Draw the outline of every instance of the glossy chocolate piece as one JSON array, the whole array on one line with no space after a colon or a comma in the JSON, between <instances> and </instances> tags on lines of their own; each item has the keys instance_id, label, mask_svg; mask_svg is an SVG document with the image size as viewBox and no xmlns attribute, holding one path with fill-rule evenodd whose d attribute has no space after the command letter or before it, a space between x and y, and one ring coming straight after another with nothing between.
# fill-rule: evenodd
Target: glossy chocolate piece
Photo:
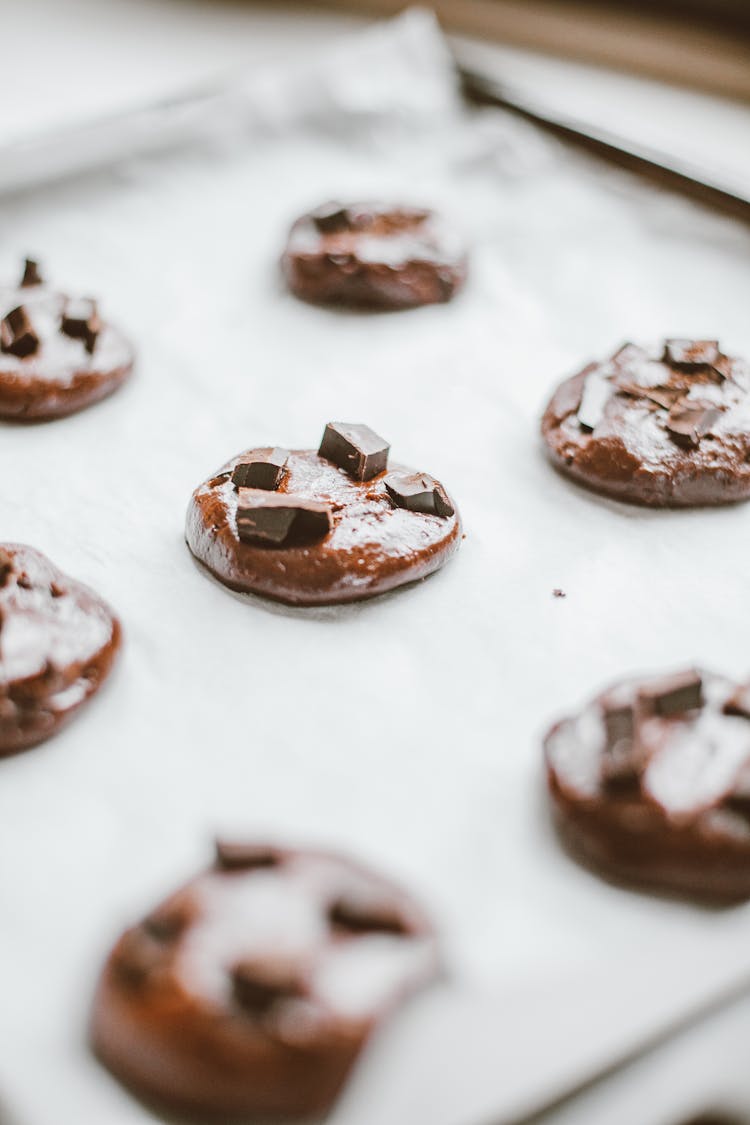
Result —
<instances>
[{"instance_id":1,"label":"glossy chocolate piece","mask_svg":"<svg viewBox=\"0 0 750 1125\"><path fill-rule=\"evenodd\" d=\"M278 448L273 448L266 450L258 450L245 461L241 461L236 465L232 474L232 481L236 488L244 487L272 491L277 489L281 481L288 458L288 451Z\"/></svg>"},{"instance_id":2,"label":"glossy chocolate piece","mask_svg":"<svg viewBox=\"0 0 750 1125\"><path fill-rule=\"evenodd\" d=\"M688 371L693 371L694 369L714 365L720 358L718 340L702 340L674 339L665 341L663 360L674 367Z\"/></svg>"},{"instance_id":3,"label":"glossy chocolate piece","mask_svg":"<svg viewBox=\"0 0 750 1125\"><path fill-rule=\"evenodd\" d=\"M354 229L348 209L344 206L336 202L332 202L321 205L309 214L317 230L323 233L330 233Z\"/></svg>"},{"instance_id":4,"label":"glossy chocolate piece","mask_svg":"<svg viewBox=\"0 0 750 1125\"><path fill-rule=\"evenodd\" d=\"M454 508L442 485L427 473L391 473L384 480L385 487L390 497L396 505L411 511L447 518L454 514Z\"/></svg>"},{"instance_id":5,"label":"glossy chocolate piece","mask_svg":"<svg viewBox=\"0 0 750 1125\"><path fill-rule=\"evenodd\" d=\"M634 707L630 704L618 704L606 700L602 707L602 714L606 738L606 745L608 750L613 750L623 741L632 741L634 733Z\"/></svg>"},{"instance_id":6,"label":"glossy chocolate piece","mask_svg":"<svg viewBox=\"0 0 750 1125\"><path fill-rule=\"evenodd\" d=\"M334 927L353 933L404 933L404 918L396 903L391 897L375 896L368 892L363 892L361 888L354 888L341 895L333 901L329 909L329 920Z\"/></svg>"},{"instance_id":7,"label":"glossy chocolate piece","mask_svg":"<svg viewBox=\"0 0 750 1125\"><path fill-rule=\"evenodd\" d=\"M297 959L278 955L266 955L265 957L243 958L232 967L231 974L234 998L241 1008L256 1016L266 1014L273 1005L294 997L303 997L306 993L304 967Z\"/></svg>"},{"instance_id":8,"label":"glossy chocolate piece","mask_svg":"<svg viewBox=\"0 0 750 1125\"><path fill-rule=\"evenodd\" d=\"M24 306L18 306L8 312L0 323L0 347L4 353L21 358L25 358L34 355L39 347L39 337L35 331L27 310Z\"/></svg>"},{"instance_id":9,"label":"glossy chocolate piece","mask_svg":"<svg viewBox=\"0 0 750 1125\"><path fill-rule=\"evenodd\" d=\"M120 624L108 606L88 588L64 575L38 551L16 543L0 546L0 756L27 749L54 735L97 690L109 673L120 644Z\"/></svg>"},{"instance_id":10,"label":"glossy chocolate piece","mask_svg":"<svg viewBox=\"0 0 750 1125\"><path fill-rule=\"evenodd\" d=\"M37 263L28 259L19 285L0 287L0 319L6 323L0 333L0 419L20 421L49 420L67 415L91 405L114 391L130 374L133 364L133 348L119 331L101 319L93 302L72 300L41 280ZM23 309L24 323L13 325L19 307Z\"/></svg>"},{"instance_id":11,"label":"glossy chocolate piece","mask_svg":"<svg viewBox=\"0 0 750 1125\"><path fill-rule=\"evenodd\" d=\"M714 340L670 340L653 350L627 343L605 362L589 364L578 374L562 383L550 400L542 420L542 433L550 459L560 471L593 490L633 503L657 507L680 507L723 504L750 497L750 369L745 361L722 354Z\"/></svg>"},{"instance_id":12,"label":"glossy chocolate piece","mask_svg":"<svg viewBox=\"0 0 750 1125\"><path fill-rule=\"evenodd\" d=\"M101 1059L121 1081L161 1109L227 1121L317 1115L329 1110L360 1051L374 1029L407 995L434 977L438 967L436 939L428 919L404 891L365 868L335 855L240 841L228 843L233 855L274 853L278 858L276 865L214 866L197 876L119 938L106 963L95 996L91 1024L92 1041ZM153 928L154 917L179 918L179 926ZM350 903L345 924L335 921L341 903Z\"/></svg>"},{"instance_id":13,"label":"glossy chocolate piece","mask_svg":"<svg viewBox=\"0 0 750 1125\"><path fill-rule=\"evenodd\" d=\"M280 861L280 854L277 848L263 844L218 840L216 844L216 864L225 870L247 870L255 868L276 866Z\"/></svg>"},{"instance_id":14,"label":"glossy chocolate piece","mask_svg":"<svg viewBox=\"0 0 750 1125\"><path fill-rule=\"evenodd\" d=\"M236 457L194 491L187 514L186 537L191 552L223 583L232 589L260 594L293 605L330 605L366 599L429 575L447 561L460 545L461 523L453 501L445 492L444 504L453 514L444 516L417 513L396 506L386 488L384 473L365 481L356 480L330 460L313 450L290 450L282 480L274 493L237 489L231 481L237 465L252 459L257 451L251 450ZM238 527L243 526L243 536L251 531L244 515L238 523L238 509L244 504L249 517L255 518L264 504L268 518L287 519L279 513L304 507L318 520L317 531L324 531L323 518L330 518L331 531L316 538L299 541L294 538L242 540ZM393 465L395 474L410 476L413 470ZM320 513L321 504L330 516ZM267 511L278 504L277 512Z\"/></svg>"},{"instance_id":15,"label":"glossy chocolate piece","mask_svg":"<svg viewBox=\"0 0 750 1125\"><path fill-rule=\"evenodd\" d=\"M638 699L639 704L647 713L664 717L679 715L703 706L702 676L698 671L691 669L676 674L652 680L639 692Z\"/></svg>"},{"instance_id":16,"label":"glossy chocolate piece","mask_svg":"<svg viewBox=\"0 0 750 1125\"><path fill-rule=\"evenodd\" d=\"M311 302L362 307L398 309L449 301L465 281L467 265L465 249L456 235L436 213L421 208L372 204L344 204L336 202L325 204L294 222L282 260L282 270L290 288L298 297Z\"/></svg>"},{"instance_id":17,"label":"glossy chocolate piece","mask_svg":"<svg viewBox=\"0 0 750 1125\"><path fill-rule=\"evenodd\" d=\"M672 406L666 422L666 428L669 435L676 443L684 447L697 447L702 437L711 432L721 415L721 410L705 404L688 404L684 404Z\"/></svg>"},{"instance_id":18,"label":"glossy chocolate piece","mask_svg":"<svg viewBox=\"0 0 750 1125\"><path fill-rule=\"evenodd\" d=\"M269 495L259 490L240 488L238 492L236 516L237 532L241 542L279 547L295 544L309 543L328 535L332 526L332 510L328 504L290 495Z\"/></svg>"},{"instance_id":19,"label":"glossy chocolate piece","mask_svg":"<svg viewBox=\"0 0 750 1125\"><path fill-rule=\"evenodd\" d=\"M71 338L82 340L88 353L93 354L97 338L101 332L102 326L96 303L93 299L84 298L75 300L67 300L62 314L60 330L65 335Z\"/></svg>"},{"instance_id":20,"label":"glossy chocolate piece","mask_svg":"<svg viewBox=\"0 0 750 1125\"><path fill-rule=\"evenodd\" d=\"M25 259L23 272L21 282L21 288L25 288L32 287L43 284L43 280L39 271L39 267L36 261L29 259Z\"/></svg>"},{"instance_id":21,"label":"glossy chocolate piece","mask_svg":"<svg viewBox=\"0 0 750 1125\"><path fill-rule=\"evenodd\" d=\"M366 425L332 422L326 425L319 449L319 455L333 462L349 474L355 481L368 481L386 470L390 445Z\"/></svg>"},{"instance_id":22,"label":"glossy chocolate piece","mask_svg":"<svg viewBox=\"0 0 750 1125\"><path fill-rule=\"evenodd\" d=\"M731 901L750 898L750 722L740 709L748 704L747 689L716 675L690 670L619 683L591 701L581 712L554 725L545 740L548 785L561 838L576 858L616 881L704 899Z\"/></svg>"}]
</instances>

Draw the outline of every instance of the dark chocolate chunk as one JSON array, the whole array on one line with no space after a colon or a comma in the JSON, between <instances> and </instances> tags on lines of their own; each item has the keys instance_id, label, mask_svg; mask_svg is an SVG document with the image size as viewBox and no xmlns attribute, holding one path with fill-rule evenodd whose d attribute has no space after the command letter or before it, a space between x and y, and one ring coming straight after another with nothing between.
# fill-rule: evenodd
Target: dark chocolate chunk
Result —
<instances>
[{"instance_id":1,"label":"dark chocolate chunk","mask_svg":"<svg viewBox=\"0 0 750 1125\"><path fill-rule=\"evenodd\" d=\"M142 926L148 935L157 941L169 943L175 940L190 923L190 914L185 904L181 908L177 903L163 905L144 919Z\"/></svg>"},{"instance_id":2,"label":"dark chocolate chunk","mask_svg":"<svg viewBox=\"0 0 750 1125\"><path fill-rule=\"evenodd\" d=\"M295 960L271 953L264 957L245 958L232 967L231 974L234 997L240 1006L253 1014L262 1015L277 1001L284 998L304 996L307 990L304 976L299 965Z\"/></svg>"},{"instance_id":3,"label":"dark chocolate chunk","mask_svg":"<svg viewBox=\"0 0 750 1125\"><path fill-rule=\"evenodd\" d=\"M695 369L714 365L720 358L718 340L703 340L673 339L665 341L663 361L681 370L690 371Z\"/></svg>"},{"instance_id":4,"label":"dark chocolate chunk","mask_svg":"<svg viewBox=\"0 0 750 1125\"><path fill-rule=\"evenodd\" d=\"M601 762L601 770L602 778L608 788L615 788L619 791L629 789L638 776L634 747L635 723L633 706L604 698L601 705L601 712L605 735L605 752Z\"/></svg>"},{"instance_id":5,"label":"dark chocolate chunk","mask_svg":"<svg viewBox=\"0 0 750 1125\"><path fill-rule=\"evenodd\" d=\"M396 506L412 511L446 518L454 515L454 508L442 485L427 473L391 473L383 480L386 490Z\"/></svg>"},{"instance_id":6,"label":"dark chocolate chunk","mask_svg":"<svg viewBox=\"0 0 750 1125\"><path fill-rule=\"evenodd\" d=\"M349 213L346 207L336 202L331 202L320 206L310 214L317 229L322 233L333 233L348 229L350 226Z\"/></svg>"},{"instance_id":7,"label":"dark chocolate chunk","mask_svg":"<svg viewBox=\"0 0 750 1125\"><path fill-rule=\"evenodd\" d=\"M219 867L228 870L244 870L275 867L280 863L280 855L277 850L269 846L250 843L216 840L216 862Z\"/></svg>"},{"instance_id":8,"label":"dark chocolate chunk","mask_svg":"<svg viewBox=\"0 0 750 1125\"><path fill-rule=\"evenodd\" d=\"M668 411L672 409L681 395L680 389L674 388L667 388L657 387L655 388L644 388L643 397L654 403L658 406Z\"/></svg>"},{"instance_id":9,"label":"dark chocolate chunk","mask_svg":"<svg viewBox=\"0 0 750 1125\"><path fill-rule=\"evenodd\" d=\"M643 398L668 411L672 408L684 392L679 388L672 388L659 386L653 387L617 380L617 393L639 398Z\"/></svg>"},{"instance_id":10,"label":"dark chocolate chunk","mask_svg":"<svg viewBox=\"0 0 750 1125\"><path fill-rule=\"evenodd\" d=\"M165 962L165 950L163 942L155 937L143 926L137 926L123 935L113 961L113 967L123 981L134 988L144 984L152 973L156 971Z\"/></svg>"},{"instance_id":11,"label":"dark chocolate chunk","mask_svg":"<svg viewBox=\"0 0 750 1125\"><path fill-rule=\"evenodd\" d=\"M662 717L666 717L701 708L704 704L701 675L692 669L656 680L640 690L637 699L646 712Z\"/></svg>"},{"instance_id":12,"label":"dark chocolate chunk","mask_svg":"<svg viewBox=\"0 0 750 1125\"><path fill-rule=\"evenodd\" d=\"M619 743L625 740L632 741L634 734L634 713L633 708L630 704L619 705L607 703L603 705L603 719L606 736L606 747L611 750Z\"/></svg>"},{"instance_id":13,"label":"dark chocolate chunk","mask_svg":"<svg viewBox=\"0 0 750 1125\"><path fill-rule=\"evenodd\" d=\"M733 364L731 359L724 355L720 355L719 359L708 367L709 374L714 377L713 382L721 383L728 379L732 380L733 368Z\"/></svg>"},{"instance_id":14,"label":"dark chocolate chunk","mask_svg":"<svg viewBox=\"0 0 750 1125\"><path fill-rule=\"evenodd\" d=\"M611 358L611 362L618 366L624 365L639 359L645 359L648 353L641 347L631 342L626 342L615 352Z\"/></svg>"},{"instance_id":15,"label":"dark chocolate chunk","mask_svg":"<svg viewBox=\"0 0 750 1125\"><path fill-rule=\"evenodd\" d=\"M602 419L606 404L613 391L612 384L594 370L585 380L582 397L577 413L578 422L584 430L593 431L596 426Z\"/></svg>"},{"instance_id":16,"label":"dark chocolate chunk","mask_svg":"<svg viewBox=\"0 0 750 1125\"><path fill-rule=\"evenodd\" d=\"M23 277L22 275L21 288L33 287L42 284L43 280L39 272L38 262L30 259L25 259Z\"/></svg>"},{"instance_id":17,"label":"dark chocolate chunk","mask_svg":"<svg viewBox=\"0 0 750 1125\"><path fill-rule=\"evenodd\" d=\"M394 903L384 898L379 900L370 894L364 895L355 891L350 891L336 898L329 910L329 921L336 928L359 934L373 932L400 934L406 933L408 928L404 919Z\"/></svg>"},{"instance_id":18,"label":"dark chocolate chunk","mask_svg":"<svg viewBox=\"0 0 750 1125\"><path fill-rule=\"evenodd\" d=\"M96 340L102 327L95 300L86 298L75 300L67 300L61 320L60 331L69 337L83 340L87 353L92 354L95 348Z\"/></svg>"},{"instance_id":19,"label":"dark chocolate chunk","mask_svg":"<svg viewBox=\"0 0 750 1125\"><path fill-rule=\"evenodd\" d=\"M278 547L296 545L314 541L327 535L333 526L332 509L328 504L293 495L270 493L255 489L239 488L238 493L236 524L238 535L243 542Z\"/></svg>"},{"instance_id":20,"label":"dark chocolate chunk","mask_svg":"<svg viewBox=\"0 0 750 1125\"><path fill-rule=\"evenodd\" d=\"M25 358L36 353L39 346L39 338L34 329L24 306L18 306L9 312L0 324L0 347L3 352L15 355L20 358Z\"/></svg>"},{"instance_id":21,"label":"dark chocolate chunk","mask_svg":"<svg viewBox=\"0 0 750 1125\"><path fill-rule=\"evenodd\" d=\"M327 424L319 449L319 455L333 462L343 469L355 480L362 481L371 479L386 470L390 445L365 425L332 422Z\"/></svg>"},{"instance_id":22,"label":"dark chocolate chunk","mask_svg":"<svg viewBox=\"0 0 750 1125\"><path fill-rule=\"evenodd\" d=\"M281 481L284 469L288 460L289 452L279 448L275 448L266 453L256 452L236 465L232 475L232 481L236 488L246 487L270 491L277 489Z\"/></svg>"},{"instance_id":23,"label":"dark chocolate chunk","mask_svg":"<svg viewBox=\"0 0 750 1125\"><path fill-rule=\"evenodd\" d=\"M709 433L721 414L719 409L711 405L694 402L683 401L677 403L671 409L666 424L667 432L674 442L682 447L693 448L698 445L702 437Z\"/></svg>"},{"instance_id":24,"label":"dark chocolate chunk","mask_svg":"<svg viewBox=\"0 0 750 1125\"><path fill-rule=\"evenodd\" d=\"M739 686L725 703L723 709L724 714L750 719L750 684L744 684Z\"/></svg>"}]
</instances>

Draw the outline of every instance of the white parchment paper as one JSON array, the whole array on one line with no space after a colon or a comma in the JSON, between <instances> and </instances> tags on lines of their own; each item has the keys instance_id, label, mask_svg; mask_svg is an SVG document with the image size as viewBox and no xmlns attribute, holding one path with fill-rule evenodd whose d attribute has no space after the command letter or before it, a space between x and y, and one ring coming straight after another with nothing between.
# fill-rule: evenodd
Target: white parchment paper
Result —
<instances>
[{"instance_id":1,"label":"white parchment paper","mask_svg":"<svg viewBox=\"0 0 750 1125\"><path fill-rule=\"evenodd\" d=\"M646 512L594 498L554 474L540 450L537 418L558 379L624 340L686 335L718 337L729 353L750 353L748 230L573 154L498 111L463 109L442 42L428 19L414 16L354 41L291 75L254 76L237 95L220 101L200 141L1 201L1 270L12 275L28 253L62 286L102 295L103 309L136 337L140 358L133 382L107 402L68 420L32 427L0 426L0 538L31 543L109 598L126 626L124 655L107 688L65 732L48 744L0 765L0 1094L20 1122L123 1124L151 1119L89 1057L84 1040L87 1007L98 966L119 930L209 857L212 834L233 831L329 844L357 854L413 885L437 916L455 972L497 983L575 967L606 954L617 963L684 936L747 942L748 910L709 912L611 888L562 856L546 822L538 743L547 723L619 674L694 661L738 677L750 671L750 507L694 512ZM461 506L467 537L456 559L425 584L342 610L294 611L229 593L196 568L182 540L184 512L192 488L232 454L253 445L315 446L330 418L366 422L391 441L394 457L443 479ZM473 251L466 291L451 305L392 315L346 314L305 306L283 291L276 265L287 227L297 213L327 198L391 198L437 206L461 225Z\"/></svg>"}]
</instances>

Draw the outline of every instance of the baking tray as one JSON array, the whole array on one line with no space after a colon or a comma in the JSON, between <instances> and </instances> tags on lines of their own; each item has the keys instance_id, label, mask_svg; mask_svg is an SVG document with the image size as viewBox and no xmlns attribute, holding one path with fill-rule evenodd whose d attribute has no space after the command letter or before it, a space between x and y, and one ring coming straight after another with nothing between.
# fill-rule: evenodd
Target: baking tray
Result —
<instances>
[{"instance_id":1,"label":"baking tray","mask_svg":"<svg viewBox=\"0 0 750 1125\"><path fill-rule=\"evenodd\" d=\"M50 425L0 427L1 538L31 543L110 599L126 626L123 658L106 689L68 729L43 747L0 763L0 1097L14 1125L155 1120L102 1071L86 1050L85 1019L98 966L118 931L207 858L213 834L237 832L324 843L356 854L413 886L437 917L453 973L496 986L577 970L597 958L635 965L645 949L683 940L747 944L748 909L709 911L615 889L574 865L560 852L547 822L540 770L540 736L548 722L621 673L693 662L746 676L750 516L744 506L712 511L648 512L600 499L559 478L543 459L537 418L556 380L626 339L716 335L729 353L750 353L747 229L574 153L499 110L465 108L443 42L428 17L414 16L373 31L288 74L257 75L207 111L192 140L2 199L0 255L4 274L30 253L61 286L94 292L139 343L138 373L120 393L89 411ZM330 417L365 421L391 441L394 455L443 479L461 506L467 539L447 568L417 586L354 607L299 611L227 592L194 565L182 538L190 491L234 452L256 445L314 446ZM471 278L451 305L389 315L343 313L305 306L283 291L276 265L288 223L311 204L336 196L414 200L442 208L461 225L472 248Z\"/></svg>"}]
</instances>

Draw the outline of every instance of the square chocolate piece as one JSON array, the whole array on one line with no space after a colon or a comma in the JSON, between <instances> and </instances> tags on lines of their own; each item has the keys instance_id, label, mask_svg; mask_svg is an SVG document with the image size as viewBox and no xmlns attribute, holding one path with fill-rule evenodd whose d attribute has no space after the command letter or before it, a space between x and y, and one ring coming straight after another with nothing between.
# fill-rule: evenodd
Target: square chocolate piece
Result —
<instances>
[{"instance_id":1,"label":"square chocolate piece","mask_svg":"<svg viewBox=\"0 0 750 1125\"><path fill-rule=\"evenodd\" d=\"M687 371L713 365L720 359L718 340L703 340L673 339L665 341L663 361L673 366Z\"/></svg>"},{"instance_id":2,"label":"square chocolate piece","mask_svg":"<svg viewBox=\"0 0 750 1125\"><path fill-rule=\"evenodd\" d=\"M88 353L92 354L95 348L97 338L101 330L101 324L96 303L93 299L84 298L76 300L67 300L61 320L60 331L71 338L81 339Z\"/></svg>"},{"instance_id":3,"label":"square chocolate piece","mask_svg":"<svg viewBox=\"0 0 750 1125\"><path fill-rule=\"evenodd\" d=\"M283 547L301 544L323 538L332 528L332 511L328 504L292 495L272 493L242 487L238 491L236 523L239 538L246 543L271 547Z\"/></svg>"},{"instance_id":4,"label":"square chocolate piece","mask_svg":"<svg viewBox=\"0 0 750 1125\"><path fill-rule=\"evenodd\" d=\"M630 363L647 358L647 352L641 347L631 342L626 342L615 352L611 358L611 362L618 367L622 366L626 366Z\"/></svg>"},{"instance_id":5,"label":"square chocolate piece","mask_svg":"<svg viewBox=\"0 0 750 1125\"><path fill-rule=\"evenodd\" d=\"M396 506L412 511L446 518L454 514L454 509L442 485L428 474L418 473L391 473L383 480L386 490Z\"/></svg>"},{"instance_id":6,"label":"square chocolate piece","mask_svg":"<svg viewBox=\"0 0 750 1125\"><path fill-rule=\"evenodd\" d=\"M36 353L40 342L24 306L19 306L9 312L0 324L0 347L3 352L14 355L19 358L26 358Z\"/></svg>"},{"instance_id":7,"label":"square chocolate piece","mask_svg":"<svg viewBox=\"0 0 750 1125\"><path fill-rule=\"evenodd\" d=\"M384 471L387 466L390 445L366 425L332 422L327 424L319 449L319 455L331 461L343 469L354 479L358 481L370 480Z\"/></svg>"},{"instance_id":8,"label":"square chocolate piece","mask_svg":"<svg viewBox=\"0 0 750 1125\"><path fill-rule=\"evenodd\" d=\"M257 451L247 457L236 465L232 474L232 481L236 488L246 487L270 491L276 490L280 484L289 455L288 451L278 448L265 451Z\"/></svg>"},{"instance_id":9,"label":"square chocolate piece","mask_svg":"<svg viewBox=\"0 0 750 1125\"><path fill-rule=\"evenodd\" d=\"M25 259L23 277L22 275L21 286L23 288L34 287L42 284L43 280L40 274L38 264L35 260Z\"/></svg>"},{"instance_id":10,"label":"square chocolate piece","mask_svg":"<svg viewBox=\"0 0 750 1125\"><path fill-rule=\"evenodd\" d=\"M287 997L301 996L305 994L305 980L302 965L293 957L285 956L277 951L269 951L264 957L244 958L231 967L231 976L234 998L241 1007L257 1015L262 1015L278 1001Z\"/></svg>"},{"instance_id":11,"label":"square chocolate piece","mask_svg":"<svg viewBox=\"0 0 750 1125\"><path fill-rule=\"evenodd\" d=\"M704 704L701 675L693 669L655 680L639 692L638 701L647 713L662 717L668 717L701 708Z\"/></svg>"},{"instance_id":12,"label":"square chocolate piece","mask_svg":"<svg viewBox=\"0 0 750 1125\"><path fill-rule=\"evenodd\" d=\"M721 411L713 406L696 402L692 403L688 400L674 405L670 410L666 423L667 432L673 441L684 448L694 448L698 446L702 437L709 433L720 416Z\"/></svg>"},{"instance_id":13,"label":"square chocolate piece","mask_svg":"<svg viewBox=\"0 0 750 1125\"><path fill-rule=\"evenodd\" d=\"M310 216L318 231L324 234L339 232L350 228L350 219L348 209L337 201L320 205Z\"/></svg>"},{"instance_id":14,"label":"square chocolate piece","mask_svg":"<svg viewBox=\"0 0 750 1125\"><path fill-rule=\"evenodd\" d=\"M603 707L603 720L606 737L607 749L612 750L620 743L626 741L631 742L634 736L634 710L630 704L618 705L606 703Z\"/></svg>"},{"instance_id":15,"label":"square chocolate piece","mask_svg":"<svg viewBox=\"0 0 750 1125\"><path fill-rule=\"evenodd\" d=\"M267 845L225 840L216 840L216 861L218 866L225 870L246 870L275 867L280 863L280 853L275 849Z\"/></svg>"}]
</instances>

